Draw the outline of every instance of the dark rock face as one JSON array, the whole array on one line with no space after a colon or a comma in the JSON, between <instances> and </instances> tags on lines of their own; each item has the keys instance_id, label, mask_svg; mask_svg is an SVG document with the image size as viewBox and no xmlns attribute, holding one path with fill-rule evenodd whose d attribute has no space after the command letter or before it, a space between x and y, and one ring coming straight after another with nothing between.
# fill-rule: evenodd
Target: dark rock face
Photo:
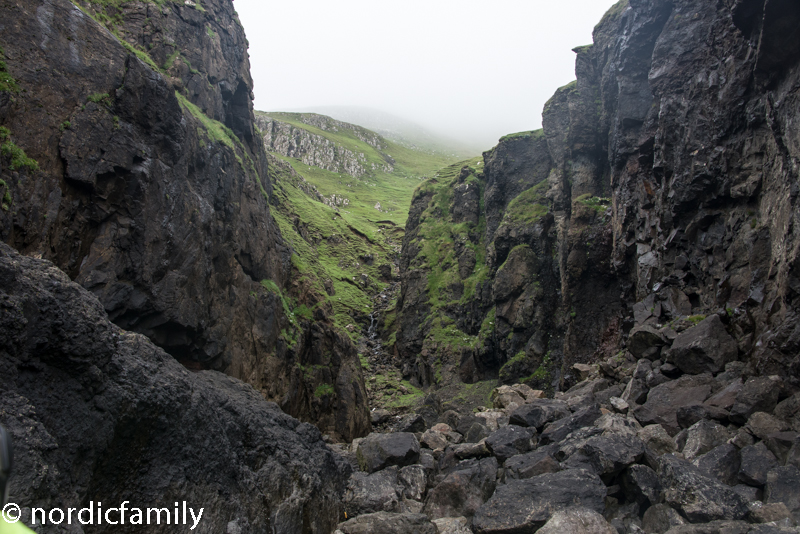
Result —
<instances>
[{"instance_id":1,"label":"dark rock face","mask_svg":"<svg viewBox=\"0 0 800 534\"><path fill-rule=\"evenodd\" d=\"M738 349L735 341L727 332L718 315L712 315L693 328L688 329L677 337L665 355L666 360L674 364L685 373L696 374L707 372L716 374L724 370L726 364L737 359Z\"/></svg>"},{"instance_id":2,"label":"dark rock face","mask_svg":"<svg viewBox=\"0 0 800 534\"><path fill-rule=\"evenodd\" d=\"M24 257L0 243L0 401L4 407L0 420L13 436L16 446L16 469L10 493L19 503L47 508L85 505L88 500L111 502L169 503L186 499L206 508L200 526L205 531L224 532L231 521L237 521L242 532L331 533L339 517L339 499L351 469L326 447L317 428L287 416L248 385L215 371L190 372L143 336L121 330L110 322L100 302L47 261ZM97 527L98 532L133 532L138 526ZM164 532L186 531L186 527L162 527ZM56 532L45 527L38 532Z\"/></svg>"},{"instance_id":3,"label":"dark rock face","mask_svg":"<svg viewBox=\"0 0 800 534\"><path fill-rule=\"evenodd\" d=\"M568 470L557 473L546 474L524 480L515 480L497 488L493 496L478 511L473 520L473 530L479 534L535 531L546 523L555 512L575 506L581 506L602 513L606 492L606 488L597 476L583 470Z\"/></svg>"},{"instance_id":4,"label":"dark rock face","mask_svg":"<svg viewBox=\"0 0 800 534\"><path fill-rule=\"evenodd\" d=\"M291 255L269 211L267 161L260 138L254 134L250 76L245 37L230 0L208 0L201 11L191 3L126 2L113 15L118 33L130 49L70 1L43 1L8 2L0 10L4 25L4 46L9 68L24 91L11 99L0 99L0 123L11 130L15 141L39 162L39 172L11 170L5 157L0 161L0 178L11 187L12 207L0 214L0 238L26 254L49 259L99 298L112 321L126 330L142 333L190 369L215 369L246 381L293 415L318 424L326 432L348 439L370 431L364 388L355 350L349 340L323 323L315 329L293 322L283 313L282 296L260 284L271 279L277 289L288 287ZM332 384L337 394L316 400L313 391L320 383ZM324 365L320 375L306 378L295 365ZM86 3L86 10L117 9L101 3ZM292 346L281 330L293 331L298 342ZM319 361L326 356L319 349L332 349L331 361ZM128 51L133 47L152 65Z\"/></svg>"},{"instance_id":5,"label":"dark rock face","mask_svg":"<svg viewBox=\"0 0 800 534\"><path fill-rule=\"evenodd\" d=\"M466 517L471 518L480 507L491 497L495 490L498 465L496 458L486 458L480 461L474 460L461 462L446 476L444 480L431 490L425 503L424 512L432 519L448 517Z\"/></svg>"},{"instance_id":6,"label":"dark rock face","mask_svg":"<svg viewBox=\"0 0 800 534\"><path fill-rule=\"evenodd\" d=\"M408 433L400 433L386 434L372 433L359 443L357 454L359 464L362 470L371 473L390 466L405 466L417 463L420 455L420 445L414 434Z\"/></svg>"},{"instance_id":7,"label":"dark rock face","mask_svg":"<svg viewBox=\"0 0 800 534\"><path fill-rule=\"evenodd\" d=\"M663 497L665 502L680 512L692 522L707 522L724 519L730 520L744 518L748 512L747 503L740 495L728 487L710 478L706 478L692 465L671 455L665 455L659 459L659 477L664 488Z\"/></svg>"},{"instance_id":8,"label":"dark rock face","mask_svg":"<svg viewBox=\"0 0 800 534\"><path fill-rule=\"evenodd\" d=\"M756 373L798 376L800 339L797 231L793 231L798 189L796 132L798 59L786 25L798 17L797 7L788 2L751 1L699 3L688 0L648 0L618 3L595 28L593 45L576 48L576 81L558 90L544 108L542 133L508 136L484 156L483 190L486 230L472 241L486 247L489 283L477 292L467 320L452 319L462 333L473 336L495 308L495 335L477 340L483 349L463 349L449 371L468 381L495 376L515 355L524 354L505 371L543 386L565 388L576 381L572 363L590 363L612 355L627 342L635 357L668 358L683 373L720 372L726 363L738 358L753 364ZM422 321L432 309L425 293L411 288L424 287L430 273L420 265L418 238L431 223L430 217L410 218L401 274L405 287L400 312L406 314L397 343L401 357L413 359L429 326ZM503 264L517 246L528 246L536 259L536 284L515 278L525 290L507 299L509 284L497 281ZM510 214L515 204L535 197L542 208L536 221L508 225L499 208ZM698 327L664 337L663 325L690 317ZM413 201L420 214L438 193L434 183ZM444 341L429 349L442 354Z\"/></svg>"},{"instance_id":9,"label":"dark rock face","mask_svg":"<svg viewBox=\"0 0 800 534\"><path fill-rule=\"evenodd\" d=\"M386 534L437 534L437 527L423 514L404 513L400 514L396 513L378 512L378 513L363 515L340 524L338 529L347 534L371 534L380 532Z\"/></svg>"},{"instance_id":10,"label":"dark rock face","mask_svg":"<svg viewBox=\"0 0 800 534\"><path fill-rule=\"evenodd\" d=\"M566 403L562 401L547 399L539 399L529 404L525 404L510 414L510 423L516 425L538 429L542 429L546 423L567 417L571 415Z\"/></svg>"}]
</instances>

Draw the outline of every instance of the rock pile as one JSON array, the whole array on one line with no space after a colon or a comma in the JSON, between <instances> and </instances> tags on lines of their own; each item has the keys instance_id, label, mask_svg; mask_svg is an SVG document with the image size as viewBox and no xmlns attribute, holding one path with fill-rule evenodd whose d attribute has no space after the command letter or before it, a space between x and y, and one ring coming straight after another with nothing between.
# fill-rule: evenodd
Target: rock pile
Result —
<instances>
[{"instance_id":1,"label":"rock pile","mask_svg":"<svg viewBox=\"0 0 800 534\"><path fill-rule=\"evenodd\" d=\"M398 424L404 432L374 433L353 442L349 456L355 455L363 470L351 478L344 505L346 515L337 532L347 534L364 532L409 533L419 532L497 534L537 532L580 533L733 533L800 532L800 395L789 379L778 376L751 376L751 369L737 359L736 345L719 314L660 328L649 324L632 330L627 351L592 366L579 365L584 381L550 399L522 384L498 387L492 394L493 407L470 414L444 413L437 424L427 426L422 416L407 416Z\"/></svg>"}]
</instances>

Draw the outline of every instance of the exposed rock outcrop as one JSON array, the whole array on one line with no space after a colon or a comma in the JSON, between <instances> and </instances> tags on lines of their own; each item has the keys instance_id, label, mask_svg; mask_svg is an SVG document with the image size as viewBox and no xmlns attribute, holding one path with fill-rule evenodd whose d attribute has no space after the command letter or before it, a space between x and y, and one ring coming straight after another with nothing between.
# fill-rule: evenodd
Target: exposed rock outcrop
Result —
<instances>
[{"instance_id":1,"label":"exposed rock outcrop","mask_svg":"<svg viewBox=\"0 0 800 534\"><path fill-rule=\"evenodd\" d=\"M248 382L288 411L341 438L353 438L369 430L363 381L354 346L323 320L314 326L291 317L292 305L301 294L290 295L291 253L269 212L268 197L271 189L263 145L254 125L245 35L229 0L177 3L132 2L75 4L65 0L32 1L2 4L3 42L8 70L21 91L1 93L0 121L27 155L38 162L38 170L16 168L6 157L0 158L0 175L11 203L0 214L0 237L23 253L49 259L99 298L112 321L124 329L144 334L190 369L217 369ZM313 394L323 381L336 391L321 401ZM316 365L311 377L299 367Z\"/></svg>"},{"instance_id":2,"label":"exposed rock outcrop","mask_svg":"<svg viewBox=\"0 0 800 534\"><path fill-rule=\"evenodd\" d=\"M636 360L645 353L657 360L680 332L711 315L712 345L681 338L664 356L684 372L721 372L727 362L742 359L754 373L797 375L797 279L796 204L798 148L796 142L798 56L786 33L786 21L800 20L800 12L792 3L758 0L699 4L681 0L622 1L612 8L594 30L594 45L575 48L577 81L558 90L543 110L543 131L504 137L471 171L481 200L465 200L458 194L461 178L424 183L416 194L409 219L401 267L403 283L398 352L408 363L407 372L423 384L520 379L543 388L564 389L580 379L572 366L603 360L629 346ZM474 204L483 207L463 224L472 225L464 237L451 234L452 249L438 246L439 271L428 247L439 217L460 213ZM488 250L474 264L464 243ZM431 287L445 274L447 285L433 297ZM447 272L456 261L471 268ZM446 337L436 323L449 326ZM469 279L482 270L478 284Z\"/></svg>"},{"instance_id":3,"label":"exposed rock outcrop","mask_svg":"<svg viewBox=\"0 0 800 534\"><path fill-rule=\"evenodd\" d=\"M47 261L21 256L5 244L0 244L0 419L15 440L15 473L10 488L11 501L23 506L23 519L30 525L30 507L54 508L85 507L89 501L120 504L127 499L132 507L164 507L172 511L172 503L186 501L196 510L205 509L195 532L231 532L231 522L243 533L267 532L329 534L333 529L340 513L340 499L351 468L328 449L316 427L291 418L247 384L215 371L189 371L142 335L124 331L110 322L100 301ZM144 527L128 525L95 525L96 532L136 532ZM188 527L160 525L159 532L185 532ZM37 526L37 532L62 532L63 526Z\"/></svg>"}]
</instances>

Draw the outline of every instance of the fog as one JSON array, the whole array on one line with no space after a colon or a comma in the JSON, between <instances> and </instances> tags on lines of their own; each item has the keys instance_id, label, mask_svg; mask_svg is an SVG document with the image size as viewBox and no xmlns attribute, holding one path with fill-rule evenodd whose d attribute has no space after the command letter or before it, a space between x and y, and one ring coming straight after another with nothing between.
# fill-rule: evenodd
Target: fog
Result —
<instances>
[{"instance_id":1,"label":"fog","mask_svg":"<svg viewBox=\"0 0 800 534\"><path fill-rule=\"evenodd\" d=\"M540 128L542 107L557 88L574 80L574 47L591 43L591 30L614 3L610 0L562 0L557 2L538 0L409 0L385 2L372 0L300 0L277 2L258 0L235 0L234 4L248 36L251 70L255 84L255 108L264 111L314 110L336 106L356 106L378 109L414 122L430 130L484 149L492 147L501 135Z\"/></svg>"}]
</instances>

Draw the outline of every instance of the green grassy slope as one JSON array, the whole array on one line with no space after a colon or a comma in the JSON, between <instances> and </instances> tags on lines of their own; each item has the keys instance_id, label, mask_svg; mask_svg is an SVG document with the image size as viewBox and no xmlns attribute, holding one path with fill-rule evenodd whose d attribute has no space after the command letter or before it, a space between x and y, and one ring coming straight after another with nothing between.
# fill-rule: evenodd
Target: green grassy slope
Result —
<instances>
[{"instance_id":1,"label":"green grassy slope","mask_svg":"<svg viewBox=\"0 0 800 534\"><path fill-rule=\"evenodd\" d=\"M453 161L451 157L414 150L381 138L378 150L360 139L354 130L340 128L336 131L324 130L303 122L302 113L268 113L269 117L322 137L341 147L365 157L367 174L356 177L307 165L299 160L273 153L270 170L273 187L273 213L284 237L294 249L293 263L300 276L298 280L321 299L320 305L331 304L337 326L347 330L355 342L362 334L362 326L374 308L373 298L387 287L397 272L395 261L399 254L412 194L422 181ZM325 204L320 196L330 199L332 195L349 200L349 204L333 207ZM387 162L391 163L392 172L385 172Z\"/></svg>"}]
</instances>

